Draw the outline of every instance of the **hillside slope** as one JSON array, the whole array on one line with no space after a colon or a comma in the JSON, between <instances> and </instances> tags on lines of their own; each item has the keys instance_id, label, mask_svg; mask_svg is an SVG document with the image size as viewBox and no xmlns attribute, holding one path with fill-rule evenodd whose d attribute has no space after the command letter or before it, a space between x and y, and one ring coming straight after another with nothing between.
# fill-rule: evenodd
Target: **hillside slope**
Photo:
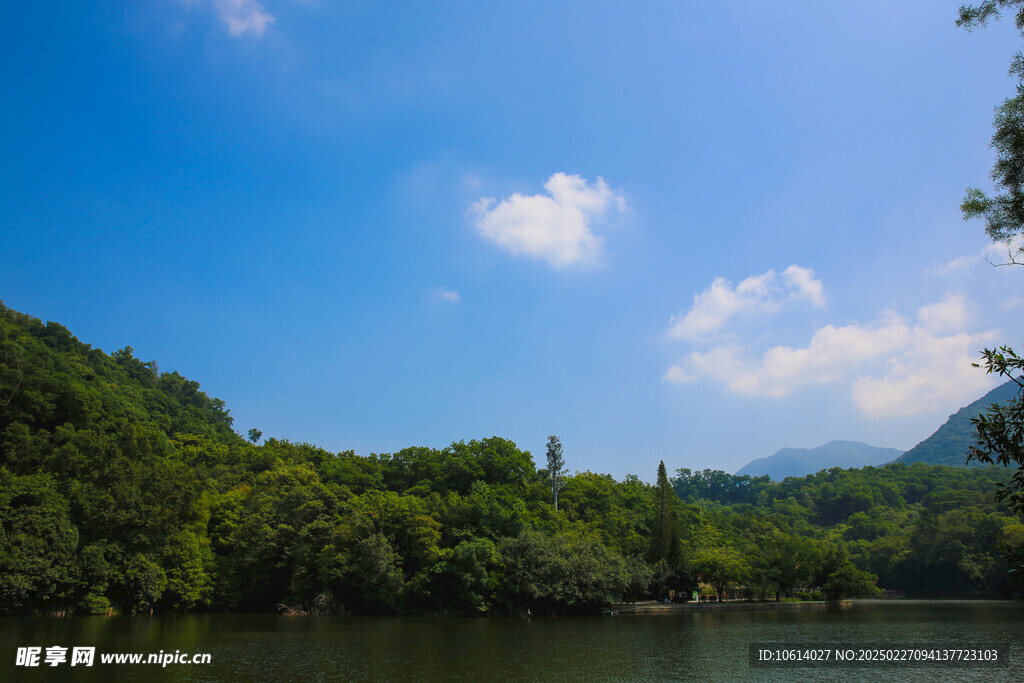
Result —
<instances>
[{"instance_id":1,"label":"hillside slope","mask_svg":"<svg viewBox=\"0 0 1024 683\"><path fill-rule=\"evenodd\" d=\"M931 435L898 458L897 462L909 464L916 462L954 466L965 466L966 456L970 448L975 445L975 431L970 420L987 411L991 404L1007 402L1017 395L1018 386L1010 380L967 406L962 408L955 413Z\"/></svg>"},{"instance_id":2,"label":"hillside slope","mask_svg":"<svg viewBox=\"0 0 1024 683\"><path fill-rule=\"evenodd\" d=\"M242 439L231 430L232 420L223 402L202 392L198 383L183 377L176 372L160 373L155 362L144 362L134 357L132 347L126 347L109 355L78 340L63 326L54 322L45 323L34 317L9 309L0 302L0 436L0 454L15 446L10 441L16 434L31 433L39 448L41 438L48 441L60 430L87 431L106 436L122 430L128 425L147 426L169 437L177 433L201 435L222 443L236 443Z\"/></svg>"}]
</instances>

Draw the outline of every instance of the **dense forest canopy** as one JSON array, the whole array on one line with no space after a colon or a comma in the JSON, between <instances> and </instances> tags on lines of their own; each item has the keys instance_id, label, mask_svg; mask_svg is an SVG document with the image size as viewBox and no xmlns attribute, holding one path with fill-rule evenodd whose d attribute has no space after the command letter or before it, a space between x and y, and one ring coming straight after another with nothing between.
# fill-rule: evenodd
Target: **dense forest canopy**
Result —
<instances>
[{"instance_id":1,"label":"dense forest canopy","mask_svg":"<svg viewBox=\"0 0 1024 683\"><path fill-rule=\"evenodd\" d=\"M129 346L109 355L80 342L60 324L43 322L0 305L0 613L133 613L152 610L297 610L319 613L399 613L524 614L593 612L615 601L732 591L755 598L873 596L886 589L917 595L1007 595L1012 590L998 544L1024 545L1024 527L992 495L1005 471L989 467L966 469L918 464L829 471L779 482L712 471L677 470L673 478L662 463L653 486L630 474L622 481L586 471L558 478L556 510L550 472L536 467L531 454L497 436L435 448L413 447L389 454L331 453L312 445L236 434L224 402L208 397L196 382L137 359ZM568 447L553 460L571 466L576 458Z\"/></svg>"}]
</instances>

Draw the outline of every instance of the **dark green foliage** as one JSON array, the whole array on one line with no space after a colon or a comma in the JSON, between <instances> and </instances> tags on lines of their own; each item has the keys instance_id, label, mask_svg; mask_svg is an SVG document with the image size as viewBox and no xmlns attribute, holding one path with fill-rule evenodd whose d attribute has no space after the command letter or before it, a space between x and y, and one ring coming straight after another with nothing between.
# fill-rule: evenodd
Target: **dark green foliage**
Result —
<instances>
[{"instance_id":1,"label":"dark green foliage","mask_svg":"<svg viewBox=\"0 0 1024 683\"><path fill-rule=\"evenodd\" d=\"M54 489L52 478L45 475L18 476L0 468L0 575L0 613L9 614L51 607L59 604L73 588L73 578L70 571L71 559L78 542L78 533L70 520L68 503Z\"/></svg>"},{"instance_id":2,"label":"dark green foliage","mask_svg":"<svg viewBox=\"0 0 1024 683\"><path fill-rule=\"evenodd\" d=\"M664 462L660 460L657 472L655 488L657 497L651 547L651 556L654 562L667 560L678 541L675 527L674 504L673 500L675 496L670 486Z\"/></svg>"},{"instance_id":3,"label":"dark green foliage","mask_svg":"<svg viewBox=\"0 0 1024 683\"><path fill-rule=\"evenodd\" d=\"M338 594L357 610L366 613L387 613L396 610L400 591L403 585L402 574L400 566L401 558L383 533L374 533L355 544L348 563L348 572L342 578L342 587Z\"/></svg>"},{"instance_id":4,"label":"dark green foliage","mask_svg":"<svg viewBox=\"0 0 1024 683\"><path fill-rule=\"evenodd\" d=\"M876 577L878 586L915 595L1006 595L1010 588L1005 576L1007 565L999 556L996 546L1014 524L1014 518L996 499L995 492L1007 474L997 468L953 468L918 464L847 470L836 469L758 487L757 493L744 496L745 503L732 504L733 493L745 479L721 472L692 475L683 470L674 481L677 489L688 490L709 480L719 482L718 498L699 499L717 541L707 548L731 547L749 562L747 586L754 596L789 595L803 588L869 596L867 575L854 574L845 564ZM830 575L841 571L846 578L826 589ZM934 528L926 526L929 519L938 520ZM742 480L730 486L729 477Z\"/></svg>"},{"instance_id":5,"label":"dark green foliage","mask_svg":"<svg viewBox=\"0 0 1024 683\"><path fill-rule=\"evenodd\" d=\"M855 597L879 597L881 592L875 584L877 577L870 573L856 568L852 562L847 560L838 564L828 575L823 585L823 591L825 599L834 600Z\"/></svg>"},{"instance_id":6,"label":"dark green foliage","mask_svg":"<svg viewBox=\"0 0 1024 683\"><path fill-rule=\"evenodd\" d=\"M1024 370L1024 361L1010 347L1003 347L997 350L986 350L984 354L987 372L1012 378L1005 386L1012 387L1015 395L1011 400L991 405L987 414L977 416L971 420L977 432L977 446L971 450L970 457L983 463L1017 467L1009 485L1000 490L999 498L1007 501L1012 509L1019 514L1024 515L1024 438L1024 378L1020 377Z\"/></svg>"},{"instance_id":7,"label":"dark green foliage","mask_svg":"<svg viewBox=\"0 0 1024 683\"><path fill-rule=\"evenodd\" d=\"M724 504L755 504L759 492L772 484L769 476L752 477L748 475L733 475L717 470L706 469L695 473L686 468L677 470L677 476L670 481L675 492L682 500L691 502L702 499L714 500Z\"/></svg>"},{"instance_id":8,"label":"dark green foliage","mask_svg":"<svg viewBox=\"0 0 1024 683\"><path fill-rule=\"evenodd\" d=\"M513 613L535 613L539 614L591 612L621 597L628 579L622 558L610 551L595 538L584 535L559 534L552 536L530 531L505 541L502 547L505 569L502 597Z\"/></svg>"},{"instance_id":9,"label":"dark green foliage","mask_svg":"<svg viewBox=\"0 0 1024 683\"><path fill-rule=\"evenodd\" d=\"M444 552L440 561L435 567L435 593L439 596L446 596L445 606L460 611L471 614L486 614L492 607L492 602L500 583L501 556L493 542L485 538L475 538L470 540L463 541L453 548Z\"/></svg>"}]
</instances>

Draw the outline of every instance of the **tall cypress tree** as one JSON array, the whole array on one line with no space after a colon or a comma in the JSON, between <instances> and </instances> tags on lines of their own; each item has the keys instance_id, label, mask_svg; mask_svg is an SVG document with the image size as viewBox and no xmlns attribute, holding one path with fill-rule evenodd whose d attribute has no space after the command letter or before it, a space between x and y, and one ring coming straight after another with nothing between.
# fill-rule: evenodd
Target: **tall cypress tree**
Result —
<instances>
[{"instance_id":1,"label":"tall cypress tree","mask_svg":"<svg viewBox=\"0 0 1024 683\"><path fill-rule=\"evenodd\" d=\"M552 435L548 437L547 452L547 467L548 475L551 484L554 506L557 511L558 505L558 493L561 487L566 473L560 440L557 436Z\"/></svg>"},{"instance_id":2,"label":"tall cypress tree","mask_svg":"<svg viewBox=\"0 0 1024 683\"><path fill-rule=\"evenodd\" d=\"M674 494L668 480L666 469L663 461L660 461L657 473L656 490L656 503L654 533L652 541L653 556L655 561L666 559L672 550L673 538L673 526L671 503L671 498Z\"/></svg>"}]
</instances>

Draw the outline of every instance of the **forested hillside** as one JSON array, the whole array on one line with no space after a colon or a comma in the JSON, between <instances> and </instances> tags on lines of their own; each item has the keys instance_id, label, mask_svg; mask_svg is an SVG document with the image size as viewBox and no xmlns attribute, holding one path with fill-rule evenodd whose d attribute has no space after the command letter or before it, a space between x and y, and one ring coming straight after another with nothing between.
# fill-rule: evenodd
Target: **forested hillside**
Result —
<instances>
[{"instance_id":1,"label":"forested hillside","mask_svg":"<svg viewBox=\"0 0 1024 683\"><path fill-rule=\"evenodd\" d=\"M1012 381L1008 381L989 392L984 396L959 410L948 418L934 433L896 460L906 464L918 462L962 467L967 464L966 459L970 448L977 445L976 431L971 420L988 411L992 404L1004 404L1017 396L1018 386Z\"/></svg>"},{"instance_id":2,"label":"forested hillside","mask_svg":"<svg viewBox=\"0 0 1024 683\"><path fill-rule=\"evenodd\" d=\"M272 439L259 445L240 438L223 403L204 394L197 383L135 358L130 347L108 354L77 341L68 330L0 306L0 613L131 613L154 610L305 611L319 613L386 613L524 614L592 612L616 600L733 588L759 599L818 593L826 597L876 594L877 586L920 594L1006 594L1010 588L996 542L1022 543L1024 529L994 501L992 491L1003 470L900 465L828 472L774 484L767 479L682 470L670 481L662 467L654 484L585 472L566 477L554 507L548 474L512 442L498 437L455 443L444 449L414 447L390 454L331 453L312 445ZM581 461L567 448L566 464Z\"/></svg>"},{"instance_id":3,"label":"forested hillside","mask_svg":"<svg viewBox=\"0 0 1024 683\"><path fill-rule=\"evenodd\" d=\"M1024 544L1024 526L993 498L996 484L1010 478L1003 468L956 468L919 464L892 464L855 470L834 469L773 484L767 476L755 478L708 470L696 473L683 469L672 483L680 498L698 504L719 527L760 530L754 534L746 532L747 556L754 558L754 565L765 560L758 539L773 539L767 546L797 558L819 541L850 558L854 565L877 576L879 587L918 596L1006 594L1012 587L1007 581L1007 565L999 546L1006 544L1016 548Z\"/></svg>"}]
</instances>

